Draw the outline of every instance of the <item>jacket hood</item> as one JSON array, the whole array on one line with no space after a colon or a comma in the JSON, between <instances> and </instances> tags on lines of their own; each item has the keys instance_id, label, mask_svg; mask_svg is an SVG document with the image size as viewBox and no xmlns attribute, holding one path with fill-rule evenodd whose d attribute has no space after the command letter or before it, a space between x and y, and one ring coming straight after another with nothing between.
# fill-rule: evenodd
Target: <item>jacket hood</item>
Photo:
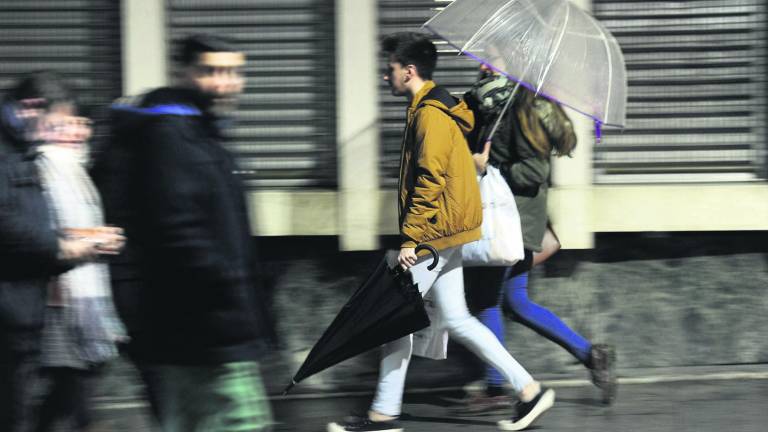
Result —
<instances>
[{"instance_id":1,"label":"jacket hood","mask_svg":"<svg viewBox=\"0 0 768 432\"><path fill-rule=\"evenodd\" d=\"M164 87L153 90L143 96L141 103L142 107L147 108L156 106L179 105L183 105L191 107L200 111L205 112L209 110L213 102L212 98L195 89L180 87Z\"/></svg>"},{"instance_id":2,"label":"jacket hood","mask_svg":"<svg viewBox=\"0 0 768 432\"><path fill-rule=\"evenodd\" d=\"M475 123L473 112L463 100L458 100L454 97L446 90L441 87L437 87L433 81L427 81L425 84L414 97L411 103L409 110L413 112L422 106L431 106L439 109L451 117L456 123L465 136L472 131ZM449 106L446 102L453 105Z\"/></svg>"},{"instance_id":3,"label":"jacket hood","mask_svg":"<svg viewBox=\"0 0 768 432\"><path fill-rule=\"evenodd\" d=\"M185 89L165 87L157 89L144 94L119 98L110 107L110 124L114 129L123 130L139 127L147 118L164 115L187 116L197 117L206 115L204 109L205 103L196 92Z\"/></svg>"}]
</instances>

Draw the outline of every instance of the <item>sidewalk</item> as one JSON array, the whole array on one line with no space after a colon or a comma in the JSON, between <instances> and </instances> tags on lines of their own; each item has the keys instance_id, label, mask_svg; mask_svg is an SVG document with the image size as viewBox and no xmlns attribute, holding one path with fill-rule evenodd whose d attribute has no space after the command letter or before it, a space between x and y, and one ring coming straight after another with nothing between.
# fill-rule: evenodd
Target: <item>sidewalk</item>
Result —
<instances>
[{"instance_id":1,"label":"sidewalk","mask_svg":"<svg viewBox=\"0 0 768 432\"><path fill-rule=\"evenodd\" d=\"M547 431L610 432L765 432L768 425L768 379L723 379L719 380L660 382L645 384L625 384L621 386L617 401L611 408L600 405L598 392L590 386L556 387L557 399L554 407L535 424L533 430ZM467 431L488 432L497 430L496 423L502 416L462 417L453 414L447 399L450 394L442 392L429 394L408 394L405 399L403 425L407 432ZM323 431L327 422L340 419L352 409L365 409L370 397L352 397L348 398L277 401L275 405L276 418L282 421L275 430L300 432Z\"/></svg>"},{"instance_id":2,"label":"sidewalk","mask_svg":"<svg viewBox=\"0 0 768 432\"><path fill-rule=\"evenodd\" d=\"M548 431L611 432L761 432L768 430L768 365L750 365L622 370L617 402L611 408L600 405L598 391L584 379L573 376L542 376L543 381L557 390L556 404L532 430ZM311 393L272 398L278 431L313 432L324 431L326 422L337 420L356 410L366 410L371 398L370 392L349 392L345 393ZM501 416L463 417L453 415L451 399L460 394L460 389L417 389L408 390L405 399L403 424L407 432L441 431L488 432L496 430L495 423ZM150 432L143 401L102 400L98 407L99 417L104 419L104 432Z\"/></svg>"}]
</instances>

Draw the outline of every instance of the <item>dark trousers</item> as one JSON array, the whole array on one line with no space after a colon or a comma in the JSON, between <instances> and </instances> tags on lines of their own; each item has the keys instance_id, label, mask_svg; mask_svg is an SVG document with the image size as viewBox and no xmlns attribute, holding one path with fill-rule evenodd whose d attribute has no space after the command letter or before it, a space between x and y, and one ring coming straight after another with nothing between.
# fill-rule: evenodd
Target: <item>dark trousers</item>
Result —
<instances>
[{"instance_id":1,"label":"dark trousers","mask_svg":"<svg viewBox=\"0 0 768 432\"><path fill-rule=\"evenodd\" d=\"M37 384L39 369L39 347L40 333L36 331L26 331L10 332L6 330L0 330L0 431L7 432L26 432L30 424L30 416L34 390Z\"/></svg>"},{"instance_id":2,"label":"dark trousers","mask_svg":"<svg viewBox=\"0 0 768 432\"><path fill-rule=\"evenodd\" d=\"M500 302L500 292L502 284L506 280L532 270L533 254L532 250L524 249L524 259L518 262L508 270L508 267L467 267L463 268L464 274L465 294L468 307L471 313L475 315L488 308L498 305Z\"/></svg>"},{"instance_id":3,"label":"dark trousers","mask_svg":"<svg viewBox=\"0 0 768 432\"><path fill-rule=\"evenodd\" d=\"M118 347L122 355L132 363L138 372L141 380L144 386L144 395L149 403L150 411L153 419L157 422L161 419L160 406L160 396L161 374L157 365L145 361L136 355L134 351L130 345L119 345Z\"/></svg>"},{"instance_id":4,"label":"dark trousers","mask_svg":"<svg viewBox=\"0 0 768 432\"><path fill-rule=\"evenodd\" d=\"M159 422L162 417L161 414L160 390L161 376L158 366L148 364L141 362L134 362L145 387L145 395L149 403L151 413L154 419Z\"/></svg>"},{"instance_id":5,"label":"dark trousers","mask_svg":"<svg viewBox=\"0 0 768 432\"><path fill-rule=\"evenodd\" d=\"M40 380L43 393L40 403L35 413L37 423L34 429L35 432L46 432L56 430L56 426L62 423L69 426L66 430L75 431L85 430L91 422L89 400L92 387L97 375L95 371L62 367L42 368Z\"/></svg>"}]
</instances>

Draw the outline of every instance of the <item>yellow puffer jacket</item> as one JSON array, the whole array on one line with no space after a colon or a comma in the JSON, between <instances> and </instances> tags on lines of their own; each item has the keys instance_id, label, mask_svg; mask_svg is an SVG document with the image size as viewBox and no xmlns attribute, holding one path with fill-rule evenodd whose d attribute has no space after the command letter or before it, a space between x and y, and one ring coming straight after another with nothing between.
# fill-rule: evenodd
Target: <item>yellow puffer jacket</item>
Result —
<instances>
[{"instance_id":1,"label":"yellow puffer jacket","mask_svg":"<svg viewBox=\"0 0 768 432\"><path fill-rule=\"evenodd\" d=\"M461 245L479 239L481 235L482 208L474 164L465 137L474 125L474 115L463 101L450 108L438 100L424 98L435 86L435 82L427 81L423 88L415 95L408 109L406 129L404 135L401 158L399 184L399 218L402 249L424 243L428 244L439 250Z\"/></svg>"}]
</instances>

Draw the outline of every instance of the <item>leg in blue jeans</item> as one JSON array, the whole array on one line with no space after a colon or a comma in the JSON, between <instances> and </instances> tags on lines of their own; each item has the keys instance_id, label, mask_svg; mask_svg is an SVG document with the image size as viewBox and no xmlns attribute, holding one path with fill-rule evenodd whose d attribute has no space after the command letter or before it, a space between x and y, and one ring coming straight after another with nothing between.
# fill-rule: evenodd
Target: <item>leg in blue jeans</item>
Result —
<instances>
[{"instance_id":1,"label":"leg in blue jeans","mask_svg":"<svg viewBox=\"0 0 768 432\"><path fill-rule=\"evenodd\" d=\"M503 299L512 313L513 319L534 330L548 339L562 346L581 362L587 366L590 357L591 343L566 325L562 320L549 310L531 301L528 297L527 289L528 279L528 271L513 277L505 277L502 288ZM499 340L504 344L504 332L502 315L499 305L481 311L479 315L481 322L490 328ZM497 386L504 382L498 371L489 367L487 371L487 382L489 386ZM508 271L507 276L512 272Z\"/></svg>"},{"instance_id":2,"label":"leg in blue jeans","mask_svg":"<svg viewBox=\"0 0 768 432\"><path fill-rule=\"evenodd\" d=\"M528 283L528 273L526 272L505 280L503 287L506 303L513 315L513 319L534 330L543 336L563 347L581 362L586 365L589 359L591 343L569 327L557 316L549 310L529 300L527 289Z\"/></svg>"},{"instance_id":3,"label":"leg in blue jeans","mask_svg":"<svg viewBox=\"0 0 768 432\"><path fill-rule=\"evenodd\" d=\"M481 311L478 315L479 320L492 331L492 332L503 345L505 341L503 318L500 305L497 305ZM504 384L505 380L501 373L490 365L486 366L486 382L489 387L500 387Z\"/></svg>"}]
</instances>

